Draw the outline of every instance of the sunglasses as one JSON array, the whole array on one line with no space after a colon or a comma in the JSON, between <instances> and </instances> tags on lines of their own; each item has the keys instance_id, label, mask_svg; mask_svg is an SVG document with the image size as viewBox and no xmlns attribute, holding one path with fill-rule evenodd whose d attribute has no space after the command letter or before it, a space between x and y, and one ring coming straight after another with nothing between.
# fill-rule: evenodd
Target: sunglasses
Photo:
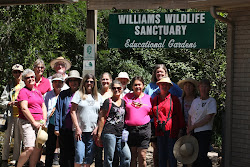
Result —
<instances>
[{"instance_id":1,"label":"sunglasses","mask_svg":"<svg viewBox=\"0 0 250 167\"><path fill-rule=\"evenodd\" d=\"M27 80L31 78L32 78L32 79L36 77L32 76L28 76L30 77L25 77L25 80Z\"/></svg>"},{"instance_id":2,"label":"sunglasses","mask_svg":"<svg viewBox=\"0 0 250 167\"><path fill-rule=\"evenodd\" d=\"M90 81L86 80L85 83L89 83L93 84L94 82L95 81Z\"/></svg>"},{"instance_id":3,"label":"sunglasses","mask_svg":"<svg viewBox=\"0 0 250 167\"><path fill-rule=\"evenodd\" d=\"M21 71L15 70L17 71L13 71L13 74L21 73Z\"/></svg>"},{"instance_id":4,"label":"sunglasses","mask_svg":"<svg viewBox=\"0 0 250 167\"><path fill-rule=\"evenodd\" d=\"M112 87L113 90L117 90L116 89L120 91L122 88L120 87Z\"/></svg>"}]
</instances>

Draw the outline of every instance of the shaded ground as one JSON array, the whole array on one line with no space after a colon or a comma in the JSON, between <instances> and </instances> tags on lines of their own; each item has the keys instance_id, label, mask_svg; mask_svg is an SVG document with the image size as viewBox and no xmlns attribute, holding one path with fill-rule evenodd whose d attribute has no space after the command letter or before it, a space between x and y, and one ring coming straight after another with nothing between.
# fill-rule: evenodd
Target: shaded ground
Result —
<instances>
[{"instance_id":1,"label":"shaded ground","mask_svg":"<svg viewBox=\"0 0 250 167\"><path fill-rule=\"evenodd\" d=\"M221 160L220 153L221 150L217 149L219 148L214 148L214 151L213 152L209 152L208 156L210 156L208 157L212 160L213 166L214 167L220 167ZM150 167L154 167L153 162L153 157L152 159L153 152L153 148L151 147L149 147L147 154L147 166ZM3 135L2 131L1 133L0 131L0 147L1 145L0 157L1 157L2 151ZM41 159L42 162L45 162L45 155L43 155ZM178 167L182 167L182 164L180 163L178 163ZM95 167L94 162L91 166L91 167ZM58 165L56 166L52 166L55 167L61 167ZM14 166L10 164L9 164L10 167ZM1 158L0 159L0 165L1 163ZM11 159L11 154L10 157ZM0 166L1 167L1 164Z\"/></svg>"}]
</instances>

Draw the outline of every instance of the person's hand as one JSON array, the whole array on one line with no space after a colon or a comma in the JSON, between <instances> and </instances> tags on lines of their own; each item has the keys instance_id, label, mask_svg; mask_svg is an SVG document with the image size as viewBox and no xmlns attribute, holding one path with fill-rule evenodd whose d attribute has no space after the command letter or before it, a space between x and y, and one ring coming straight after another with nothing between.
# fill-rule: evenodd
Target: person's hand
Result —
<instances>
[{"instance_id":1,"label":"person's hand","mask_svg":"<svg viewBox=\"0 0 250 167\"><path fill-rule=\"evenodd\" d=\"M91 135L96 136L97 134L98 127L96 127L91 134Z\"/></svg>"},{"instance_id":2,"label":"person's hand","mask_svg":"<svg viewBox=\"0 0 250 167\"><path fill-rule=\"evenodd\" d=\"M82 134L82 129L81 131L80 127L77 127L75 133L75 137L77 141L82 140L81 138Z\"/></svg>"},{"instance_id":3,"label":"person's hand","mask_svg":"<svg viewBox=\"0 0 250 167\"><path fill-rule=\"evenodd\" d=\"M98 135L97 133L96 137L96 141L97 145L100 145L98 146L102 145L101 135L100 134Z\"/></svg>"},{"instance_id":4,"label":"person's hand","mask_svg":"<svg viewBox=\"0 0 250 167\"><path fill-rule=\"evenodd\" d=\"M187 134L190 134L193 129L195 129L194 125L191 125L187 127Z\"/></svg>"},{"instance_id":5,"label":"person's hand","mask_svg":"<svg viewBox=\"0 0 250 167\"><path fill-rule=\"evenodd\" d=\"M35 121L31 124L37 129L39 129L41 125L39 122Z\"/></svg>"},{"instance_id":6,"label":"person's hand","mask_svg":"<svg viewBox=\"0 0 250 167\"><path fill-rule=\"evenodd\" d=\"M12 106L16 104L16 101L11 101L6 105L11 106Z\"/></svg>"},{"instance_id":7,"label":"person's hand","mask_svg":"<svg viewBox=\"0 0 250 167\"><path fill-rule=\"evenodd\" d=\"M54 133L57 137L58 136L60 135L59 131L54 131Z\"/></svg>"}]
</instances>

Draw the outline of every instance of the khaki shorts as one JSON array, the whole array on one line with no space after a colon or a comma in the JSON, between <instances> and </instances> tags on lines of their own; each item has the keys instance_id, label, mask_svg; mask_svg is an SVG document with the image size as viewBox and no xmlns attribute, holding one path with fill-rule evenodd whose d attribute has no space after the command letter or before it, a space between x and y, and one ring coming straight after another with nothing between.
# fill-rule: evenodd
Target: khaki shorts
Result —
<instances>
[{"instance_id":1,"label":"khaki shorts","mask_svg":"<svg viewBox=\"0 0 250 167\"><path fill-rule=\"evenodd\" d=\"M37 132L36 128L32 126L30 122L28 120L20 119L19 120L20 128L23 141L23 144L25 148L28 147L35 147L35 144Z\"/></svg>"}]
</instances>

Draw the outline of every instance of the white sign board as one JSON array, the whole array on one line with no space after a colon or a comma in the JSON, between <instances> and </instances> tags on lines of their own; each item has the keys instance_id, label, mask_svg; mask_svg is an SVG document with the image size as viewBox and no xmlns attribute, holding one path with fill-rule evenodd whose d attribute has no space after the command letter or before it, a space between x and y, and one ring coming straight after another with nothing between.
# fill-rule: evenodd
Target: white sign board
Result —
<instances>
[{"instance_id":1,"label":"white sign board","mask_svg":"<svg viewBox=\"0 0 250 167\"><path fill-rule=\"evenodd\" d=\"M84 60L95 60L95 44L85 44L84 47Z\"/></svg>"}]
</instances>

